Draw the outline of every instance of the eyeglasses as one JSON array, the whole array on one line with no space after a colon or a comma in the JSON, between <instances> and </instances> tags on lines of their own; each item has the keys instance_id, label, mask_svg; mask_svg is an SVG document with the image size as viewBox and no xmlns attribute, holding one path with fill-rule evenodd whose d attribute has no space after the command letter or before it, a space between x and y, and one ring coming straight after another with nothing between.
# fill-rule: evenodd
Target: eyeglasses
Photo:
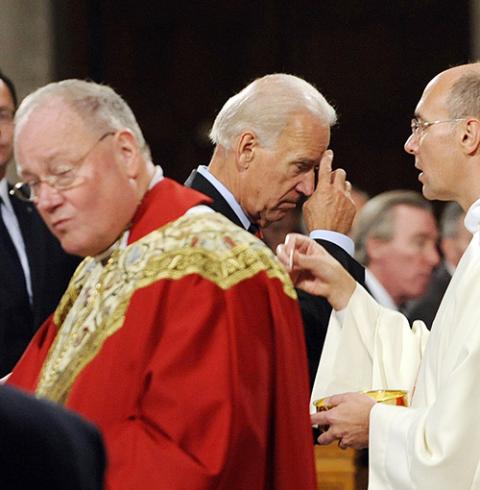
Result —
<instances>
[{"instance_id":1,"label":"eyeglasses","mask_svg":"<svg viewBox=\"0 0 480 490\"><path fill-rule=\"evenodd\" d=\"M3 108L4 109L0 109L0 125L4 125L11 124L13 121L14 112L12 110Z\"/></svg>"},{"instance_id":2,"label":"eyeglasses","mask_svg":"<svg viewBox=\"0 0 480 490\"><path fill-rule=\"evenodd\" d=\"M465 118L458 118L446 120L425 121L421 121L414 117L411 121L411 128L412 134L416 136L420 136L423 132L431 126L442 123L457 122L462 121L467 119Z\"/></svg>"},{"instance_id":3,"label":"eyeglasses","mask_svg":"<svg viewBox=\"0 0 480 490\"><path fill-rule=\"evenodd\" d=\"M81 183L81 178L78 172L80 168L97 145L107 137L115 134L115 132L107 132L100 137L86 153L74 163L61 163L55 166L51 173L40 179L33 179L26 182L19 182L8 192L24 201L33 202L37 202L41 184L44 183L50 187L58 191L64 191L74 187Z\"/></svg>"}]
</instances>

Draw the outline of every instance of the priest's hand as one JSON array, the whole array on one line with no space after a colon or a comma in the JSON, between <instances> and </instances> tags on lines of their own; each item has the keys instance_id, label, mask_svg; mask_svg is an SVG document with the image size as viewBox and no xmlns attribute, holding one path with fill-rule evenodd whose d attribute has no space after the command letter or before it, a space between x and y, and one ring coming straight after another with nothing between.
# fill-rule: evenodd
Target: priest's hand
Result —
<instances>
[{"instance_id":1,"label":"priest's hand","mask_svg":"<svg viewBox=\"0 0 480 490\"><path fill-rule=\"evenodd\" d=\"M356 211L355 205L351 197L351 184L346 178L346 171L341 168L332 171L333 150L326 150L322 157L318 173L318 180L314 191L303 206L303 218L308 232L321 229L335 231L346 234L350 231Z\"/></svg>"},{"instance_id":2,"label":"priest's hand","mask_svg":"<svg viewBox=\"0 0 480 490\"><path fill-rule=\"evenodd\" d=\"M317 439L318 443L322 445L328 445L337 439L339 447L343 449L348 448L360 449L368 447L369 431L369 418L371 409L376 402L366 395L361 393L346 393L332 396L325 400L325 405L329 409L324 411L313 414L311 417L312 424L317 424L325 430Z\"/></svg>"},{"instance_id":3,"label":"priest's hand","mask_svg":"<svg viewBox=\"0 0 480 490\"><path fill-rule=\"evenodd\" d=\"M277 255L279 259L289 272L295 286L311 294L325 297L335 310L341 310L347 305L356 287L356 282L337 260L330 255L325 249L313 240L303 235L297 234L288 234L284 244L277 246Z\"/></svg>"}]
</instances>

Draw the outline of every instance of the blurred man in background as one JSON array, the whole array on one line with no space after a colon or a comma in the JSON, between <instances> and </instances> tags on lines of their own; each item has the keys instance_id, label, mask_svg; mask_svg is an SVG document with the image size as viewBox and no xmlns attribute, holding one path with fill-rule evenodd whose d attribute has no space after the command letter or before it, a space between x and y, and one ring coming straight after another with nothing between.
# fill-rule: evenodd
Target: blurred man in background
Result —
<instances>
[{"instance_id":1,"label":"blurred man in background","mask_svg":"<svg viewBox=\"0 0 480 490\"><path fill-rule=\"evenodd\" d=\"M423 320L427 327L431 328L435 316L445 292L461 257L471 240L472 235L464 225L465 213L459 204L455 202L451 202L446 205L442 213L440 221L440 231L441 235L440 244L440 248L443 258L441 262L434 271L426 292L423 296L414 301L408 305L406 313L408 317L412 320L418 319Z\"/></svg>"},{"instance_id":2,"label":"blurred man in background","mask_svg":"<svg viewBox=\"0 0 480 490\"><path fill-rule=\"evenodd\" d=\"M428 285L434 268L440 259L436 247L438 232L431 204L416 192L399 190L382 193L369 200L360 211L353 230L353 237L355 244L355 254L358 261L367 267L365 283L372 296L382 305L395 310L403 310L407 302L424 294Z\"/></svg>"}]
</instances>

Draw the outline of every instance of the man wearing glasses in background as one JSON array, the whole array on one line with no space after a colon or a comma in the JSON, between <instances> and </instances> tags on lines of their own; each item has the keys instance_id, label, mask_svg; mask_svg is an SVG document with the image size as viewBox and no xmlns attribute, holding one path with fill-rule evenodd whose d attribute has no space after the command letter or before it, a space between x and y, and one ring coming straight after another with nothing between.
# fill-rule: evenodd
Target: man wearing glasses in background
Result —
<instances>
[{"instance_id":1,"label":"man wearing glasses in background","mask_svg":"<svg viewBox=\"0 0 480 490\"><path fill-rule=\"evenodd\" d=\"M16 197L8 195L10 187L6 179L6 168L12 157L13 145L13 117L17 102L15 87L9 78L0 72L0 268L0 377L10 372L40 325L55 308L79 260L75 257L67 255L42 221L32 204L23 202Z\"/></svg>"},{"instance_id":2,"label":"man wearing glasses in background","mask_svg":"<svg viewBox=\"0 0 480 490\"><path fill-rule=\"evenodd\" d=\"M65 250L84 257L51 320L42 326L8 381L75 410L98 425L104 437L108 462L106 484L108 489L147 489L312 490L316 487L308 412L308 387L305 349L296 294L285 270L261 241L203 204L210 202L206 196L163 177L161 168L153 165L148 146L129 106L111 88L74 79L45 86L23 100L16 115L15 150L18 172L24 183L16 187L17 193L34 204Z\"/></svg>"},{"instance_id":3,"label":"man wearing glasses in background","mask_svg":"<svg viewBox=\"0 0 480 490\"><path fill-rule=\"evenodd\" d=\"M327 254L316 244L301 236L290 236L287 245L280 246L279 253L286 264L293 252L293 274L299 287L306 286L312 293L325 295L335 310L317 377L317 395L369 389L404 389L410 391L411 407L376 404L364 393L346 393L330 397L324 402L331 410L312 415L312 421L326 428L319 438L321 445L337 440L341 447L369 447L370 461L369 490L443 489L480 489L480 381L479 377L480 355L480 63L450 68L439 74L427 85L417 106L410 136L405 144L405 150L414 156L425 198L458 202L466 212L465 224L473 236L457 267L434 320L430 334L422 322L414 322L412 330L403 315L380 306Z\"/></svg>"}]
</instances>

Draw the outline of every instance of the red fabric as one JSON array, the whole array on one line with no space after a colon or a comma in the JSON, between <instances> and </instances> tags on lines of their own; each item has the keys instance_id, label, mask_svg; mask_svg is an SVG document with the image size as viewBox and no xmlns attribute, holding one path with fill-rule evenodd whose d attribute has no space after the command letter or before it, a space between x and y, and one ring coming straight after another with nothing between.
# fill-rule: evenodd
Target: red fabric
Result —
<instances>
[{"instance_id":1,"label":"red fabric","mask_svg":"<svg viewBox=\"0 0 480 490\"><path fill-rule=\"evenodd\" d=\"M308 412L308 393L306 359L299 309L295 301L286 296L279 280L269 278L262 272L226 290L194 273L179 280L162 280L136 291L129 305L123 327L105 341L99 353L77 377L65 405L96 423L103 433L109 460L107 489L193 490L197 489L260 490L315 489L315 480ZM34 391L39 371L58 328L49 320L41 327L8 382ZM184 212L184 190L179 190L178 202L164 196L160 184L149 195L148 205L142 209L140 221L133 225L132 236L139 238L138 229L150 229L152 219L158 227L164 224L163 205L176 206L178 216ZM199 198L186 189L186 197ZM177 185L167 181L168 187Z\"/></svg>"}]
</instances>

